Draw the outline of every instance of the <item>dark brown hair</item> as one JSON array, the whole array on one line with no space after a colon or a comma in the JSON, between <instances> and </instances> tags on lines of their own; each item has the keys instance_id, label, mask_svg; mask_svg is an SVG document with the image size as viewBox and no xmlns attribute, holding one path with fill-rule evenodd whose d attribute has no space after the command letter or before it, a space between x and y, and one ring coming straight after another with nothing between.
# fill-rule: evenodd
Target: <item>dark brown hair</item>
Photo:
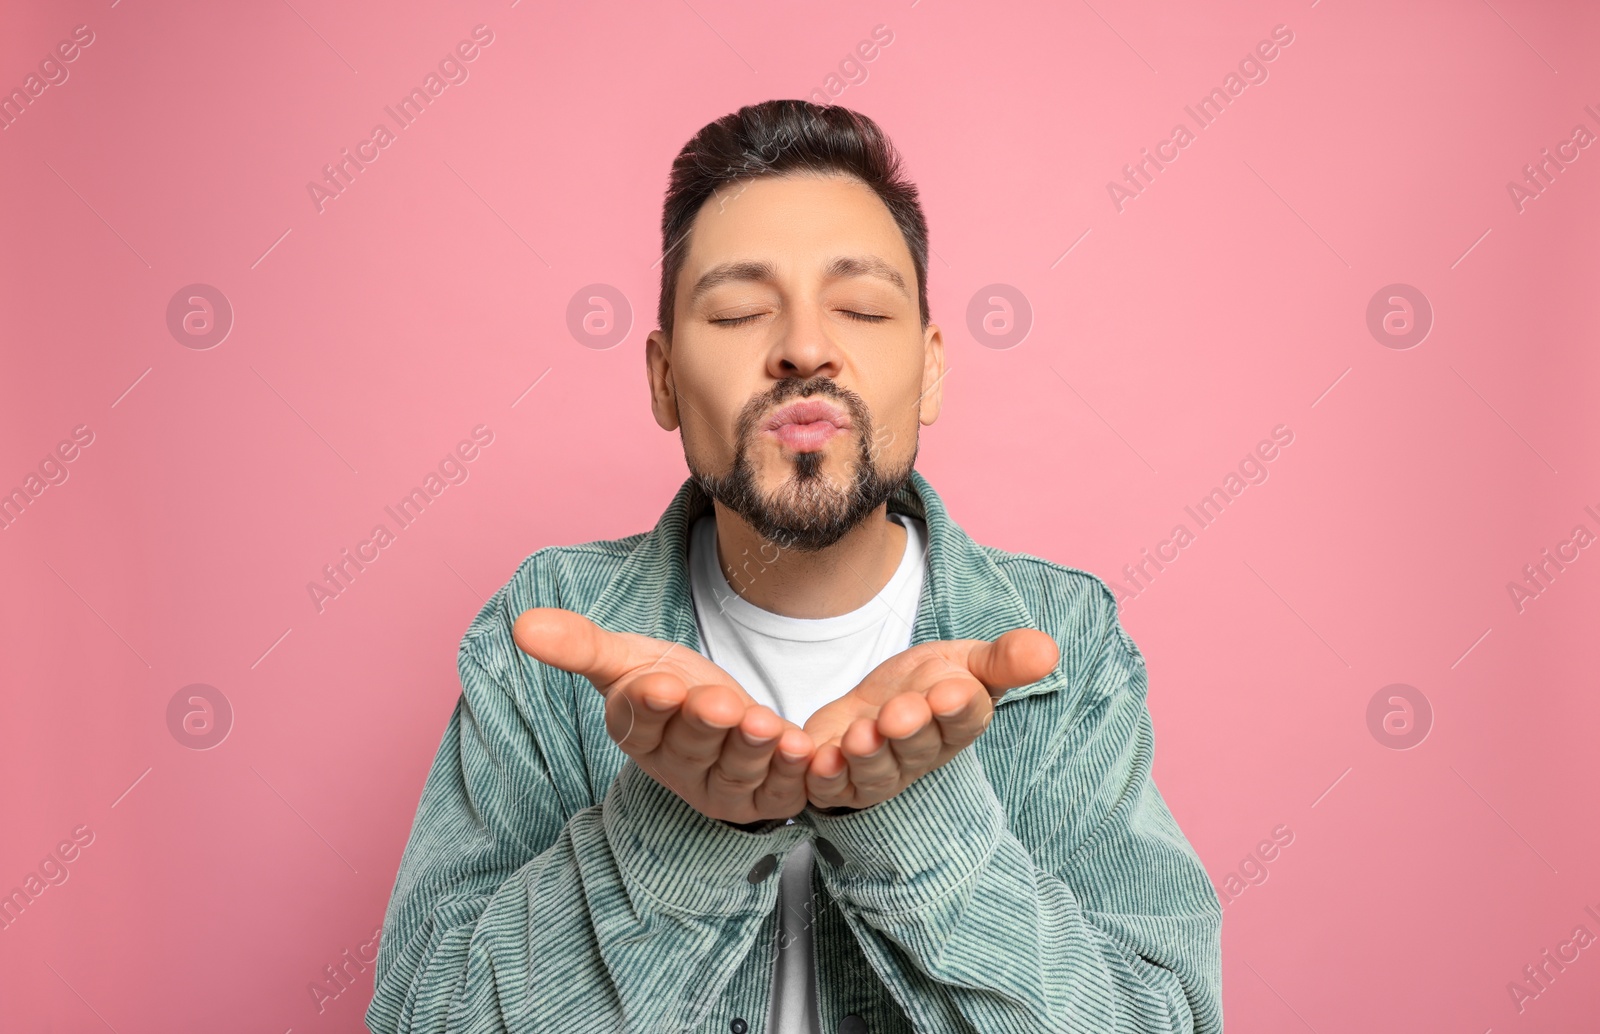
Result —
<instances>
[{"instance_id":1,"label":"dark brown hair","mask_svg":"<svg viewBox=\"0 0 1600 1034\"><path fill-rule=\"evenodd\" d=\"M744 179L802 171L851 175L873 190L888 208L907 244L915 268L921 324L925 328L929 323L926 283L928 245L926 223L915 186L902 176L902 157L872 119L851 109L786 98L746 106L703 127L679 152L672 165L661 221L663 254L657 325L670 336L673 328L676 283L688 248L689 229L700 209L719 187Z\"/></svg>"}]
</instances>

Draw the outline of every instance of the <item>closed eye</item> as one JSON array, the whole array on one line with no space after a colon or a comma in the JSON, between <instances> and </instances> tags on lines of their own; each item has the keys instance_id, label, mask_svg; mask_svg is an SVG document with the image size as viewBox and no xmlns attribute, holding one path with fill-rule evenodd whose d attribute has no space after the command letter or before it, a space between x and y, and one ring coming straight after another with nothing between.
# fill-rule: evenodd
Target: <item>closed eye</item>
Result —
<instances>
[{"instance_id":1,"label":"closed eye","mask_svg":"<svg viewBox=\"0 0 1600 1034\"><path fill-rule=\"evenodd\" d=\"M853 320L861 322L878 323L892 318L886 315L867 314L848 310L841 310ZM758 313L735 318L714 319L709 321L714 324L725 326L737 326L765 314Z\"/></svg>"}]
</instances>

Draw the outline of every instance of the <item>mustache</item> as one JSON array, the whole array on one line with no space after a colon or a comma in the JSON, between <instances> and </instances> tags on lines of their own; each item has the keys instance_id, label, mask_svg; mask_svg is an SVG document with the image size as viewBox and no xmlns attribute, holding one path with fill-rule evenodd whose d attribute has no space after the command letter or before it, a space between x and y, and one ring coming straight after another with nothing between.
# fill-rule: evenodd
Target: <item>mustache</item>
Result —
<instances>
[{"instance_id":1,"label":"mustache","mask_svg":"<svg viewBox=\"0 0 1600 1034\"><path fill-rule=\"evenodd\" d=\"M819 376L807 379L789 378L779 381L766 391L753 397L742 407L736 424L737 440L742 443L750 440L762 415L781 403L798 398L825 396L841 403L848 411L855 427L866 436L871 427L870 413L864 400L859 395L828 377Z\"/></svg>"},{"instance_id":2,"label":"mustache","mask_svg":"<svg viewBox=\"0 0 1600 1034\"><path fill-rule=\"evenodd\" d=\"M819 551L834 544L894 494L910 476L917 455L914 439L909 459L887 471L879 465L876 448L878 440L867 404L858 394L826 377L786 378L748 399L735 423L734 459L730 471L719 476L697 469L686 448L691 474L706 494L725 505L767 539L804 553ZM793 471L770 499L763 493L749 459L765 415L784 402L821 395L840 404L849 414L858 437L856 462L848 486L834 484L822 474L823 453L801 452L793 458Z\"/></svg>"}]
</instances>

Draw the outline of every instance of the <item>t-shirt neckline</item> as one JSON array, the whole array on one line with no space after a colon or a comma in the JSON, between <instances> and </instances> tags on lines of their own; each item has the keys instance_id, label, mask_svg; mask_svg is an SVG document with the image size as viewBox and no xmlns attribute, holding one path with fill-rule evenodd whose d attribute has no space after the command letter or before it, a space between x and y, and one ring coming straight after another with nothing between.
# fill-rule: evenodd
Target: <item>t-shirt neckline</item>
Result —
<instances>
[{"instance_id":1,"label":"t-shirt neckline","mask_svg":"<svg viewBox=\"0 0 1600 1034\"><path fill-rule=\"evenodd\" d=\"M796 618L778 614L752 604L735 593L716 560L715 516L709 513L697 519L693 529L692 558L698 583L710 587L714 599L704 602L720 609L726 617L753 633L776 639L810 642L823 642L852 635L890 619L911 622L915 613L899 614L907 605L914 610L917 600L902 604L908 588L926 562L926 537L923 522L907 514L891 513L887 516L904 527L907 535L904 552L897 569L880 592L862 606L844 614L822 618Z\"/></svg>"}]
</instances>

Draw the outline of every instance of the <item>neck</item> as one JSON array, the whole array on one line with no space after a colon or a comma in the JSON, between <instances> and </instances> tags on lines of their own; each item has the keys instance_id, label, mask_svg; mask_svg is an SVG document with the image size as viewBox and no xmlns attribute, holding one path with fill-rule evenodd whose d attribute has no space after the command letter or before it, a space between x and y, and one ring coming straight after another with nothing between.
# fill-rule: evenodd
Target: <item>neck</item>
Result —
<instances>
[{"instance_id":1,"label":"neck","mask_svg":"<svg viewBox=\"0 0 1600 1034\"><path fill-rule=\"evenodd\" d=\"M887 503L880 506L831 547L813 553L784 548L761 535L719 501L714 501L719 565L732 590L749 603L782 616L811 619L839 616L864 606L886 586L902 560L907 542L905 528L887 518Z\"/></svg>"}]
</instances>

